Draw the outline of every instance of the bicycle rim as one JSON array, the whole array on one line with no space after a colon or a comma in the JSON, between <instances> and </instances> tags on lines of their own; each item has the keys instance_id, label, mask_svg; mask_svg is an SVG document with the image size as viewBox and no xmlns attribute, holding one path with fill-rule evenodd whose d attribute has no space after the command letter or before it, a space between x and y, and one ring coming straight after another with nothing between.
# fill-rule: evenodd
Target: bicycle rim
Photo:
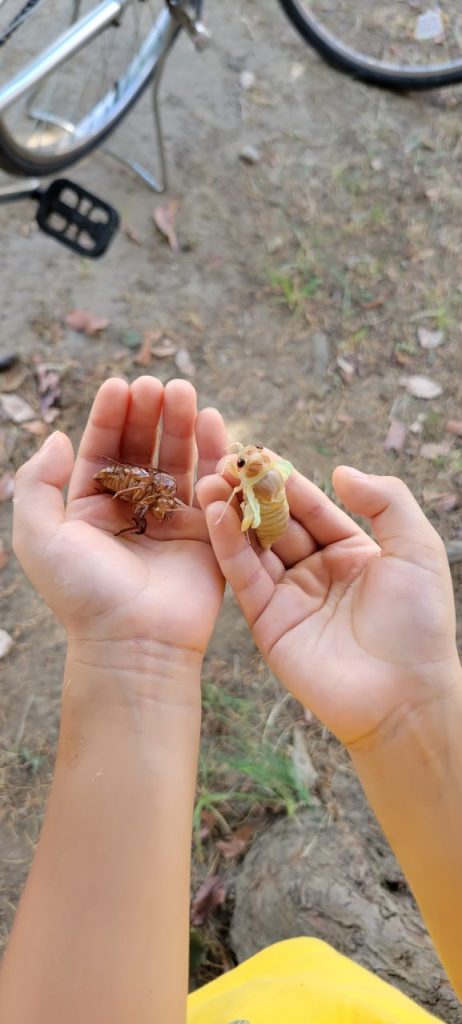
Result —
<instances>
[{"instance_id":1,"label":"bicycle rim","mask_svg":"<svg viewBox=\"0 0 462 1024\"><path fill-rule=\"evenodd\" d=\"M367 81L403 89L422 89L454 84L462 80L462 6L459 0L373 0L279 0L289 17L307 41L317 49L323 57L341 69Z\"/></svg>"},{"instance_id":2,"label":"bicycle rim","mask_svg":"<svg viewBox=\"0 0 462 1024\"><path fill-rule=\"evenodd\" d=\"M54 173L73 163L99 143L123 116L149 81L157 62L174 39L175 31L162 0L129 0L118 18L32 88L3 111L0 122L0 163L12 173L43 175ZM92 0L0 0L0 92L60 38L65 32L98 7Z\"/></svg>"}]
</instances>

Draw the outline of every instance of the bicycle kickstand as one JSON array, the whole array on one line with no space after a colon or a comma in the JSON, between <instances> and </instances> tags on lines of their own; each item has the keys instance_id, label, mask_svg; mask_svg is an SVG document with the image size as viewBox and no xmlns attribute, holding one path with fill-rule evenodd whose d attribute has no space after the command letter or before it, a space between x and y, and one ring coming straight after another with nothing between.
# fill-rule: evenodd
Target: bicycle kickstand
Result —
<instances>
[{"instance_id":1,"label":"bicycle kickstand","mask_svg":"<svg viewBox=\"0 0 462 1024\"><path fill-rule=\"evenodd\" d=\"M152 173L136 161L125 157L105 144L103 150L118 162L134 171L152 190L159 194L164 193L168 186L168 178L167 163L161 117L159 97L162 75L168 50L158 63L152 82L152 99L155 134L155 143L157 147L159 170L159 176L155 177ZM211 40L211 34L202 22L192 19L185 9L184 0L166 0L170 13L180 28L184 29L190 36L197 50L203 51Z\"/></svg>"},{"instance_id":2,"label":"bicycle kickstand","mask_svg":"<svg viewBox=\"0 0 462 1024\"><path fill-rule=\"evenodd\" d=\"M159 170L159 176L155 177L149 170L136 161L126 157L105 144L102 148L109 155L119 163L130 168L139 177L155 192L161 194L166 191L168 184L166 156L159 101L159 92L165 56L159 64L153 79L152 88L152 99L155 134L155 143L157 147Z\"/></svg>"}]
</instances>

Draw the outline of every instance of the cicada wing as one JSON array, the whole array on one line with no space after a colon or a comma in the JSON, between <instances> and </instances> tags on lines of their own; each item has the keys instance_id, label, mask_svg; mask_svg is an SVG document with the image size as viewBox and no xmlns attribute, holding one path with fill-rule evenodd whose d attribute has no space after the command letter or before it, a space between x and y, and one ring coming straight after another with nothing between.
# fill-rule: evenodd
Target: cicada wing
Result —
<instances>
[{"instance_id":1,"label":"cicada wing","mask_svg":"<svg viewBox=\"0 0 462 1024\"><path fill-rule=\"evenodd\" d=\"M277 462L277 469L281 474L284 480L285 480L293 473L294 469L293 465L287 460L281 460Z\"/></svg>"}]
</instances>

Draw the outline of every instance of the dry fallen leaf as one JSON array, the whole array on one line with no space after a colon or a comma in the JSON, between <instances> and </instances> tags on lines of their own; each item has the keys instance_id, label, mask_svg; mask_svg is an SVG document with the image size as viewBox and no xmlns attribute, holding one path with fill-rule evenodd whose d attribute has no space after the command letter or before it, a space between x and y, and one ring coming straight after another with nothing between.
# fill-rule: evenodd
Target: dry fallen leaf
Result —
<instances>
[{"instance_id":1,"label":"dry fallen leaf","mask_svg":"<svg viewBox=\"0 0 462 1024\"><path fill-rule=\"evenodd\" d=\"M162 331L155 331L149 330L144 333L140 347L134 358L134 362L138 365L145 367L149 366L153 356L152 350L154 342L158 342L162 336Z\"/></svg>"},{"instance_id":2,"label":"dry fallen leaf","mask_svg":"<svg viewBox=\"0 0 462 1024\"><path fill-rule=\"evenodd\" d=\"M434 349L440 346L444 340L444 336L442 330L432 331L419 327L417 331L419 343L423 349Z\"/></svg>"},{"instance_id":3,"label":"dry fallen leaf","mask_svg":"<svg viewBox=\"0 0 462 1024\"><path fill-rule=\"evenodd\" d=\"M293 735L292 763L294 775L299 785L303 786L309 791L316 781L318 774L313 764L307 748L307 743L305 734L300 726L294 726Z\"/></svg>"},{"instance_id":4,"label":"dry fallen leaf","mask_svg":"<svg viewBox=\"0 0 462 1024\"><path fill-rule=\"evenodd\" d=\"M210 875L200 887L193 899L191 907L191 925L196 926L203 925L209 916L216 907L224 903L226 896L225 887L223 882L218 875Z\"/></svg>"},{"instance_id":5,"label":"dry fallen leaf","mask_svg":"<svg viewBox=\"0 0 462 1024\"><path fill-rule=\"evenodd\" d=\"M460 496L452 492L440 493L429 490L424 490L422 495L425 506L432 508L439 513L448 513L459 507L461 501Z\"/></svg>"},{"instance_id":6,"label":"dry fallen leaf","mask_svg":"<svg viewBox=\"0 0 462 1024\"><path fill-rule=\"evenodd\" d=\"M4 568L8 561L9 555L4 546L3 542L0 539L0 571Z\"/></svg>"},{"instance_id":7,"label":"dry fallen leaf","mask_svg":"<svg viewBox=\"0 0 462 1024\"><path fill-rule=\"evenodd\" d=\"M44 436L48 434L48 430L47 425L43 420L35 420L29 421L21 424L21 428L31 434L35 436Z\"/></svg>"},{"instance_id":8,"label":"dry fallen leaf","mask_svg":"<svg viewBox=\"0 0 462 1024\"><path fill-rule=\"evenodd\" d=\"M411 433L416 434L420 434L423 430L424 424L427 418L427 414L423 412L419 412L416 417L415 421L409 425L409 429Z\"/></svg>"},{"instance_id":9,"label":"dry fallen leaf","mask_svg":"<svg viewBox=\"0 0 462 1024\"><path fill-rule=\"evenodd\" d=\"M438 443L431 442L422 445L420 449L420 455L424 458L432 460L436 459L441 456L446 456L451 451L451 443L448 439Z\"/></svg>"},{"instance_id":10,"label":"dry fallen leaf","mask_svg":"<svg viewBox=\"0 0 462 1024\"><path fill-rule=\"evenodd\" d=\"M152 354L157 358L165 358L169 357L173 355L177 352L177 346L170 340L167 337L161 344L157 346L153 346L152 350Z\"/></svg>"},{"instance_id":11,"label":"dry fallen leaf","mask_svg":"<svg viewBox=\"0 0 462 1024\"><path fill-rule=\"evenodd\" d=\"M456 421L458 420L450 420L447 424L446 429L448 432L456 436L462 436L462 420Z\"/></svg>"},{"instance_id":12,"label":"dry fallen leaf","mask_svg":"<svg viewBox=\"0 0 462 1024\"><path fill-rule=\"evenodd\" d=\"M350 383L355 373L355 365L346 358L342 356L337 357L337 366L340 371L341 376L345 383Z\"/></svg>"},{"instance_id":13,"label":"dry fallen leaf","mask_svg":"<svg viewBox=\"0 0 462 1024\"><path fill-rule=\"evenodd\" d=\"M55 407L46 410L43 414L43 419L45 423L51 425L56 419L60 414L60 410Z\"/></svg>"},{"instance_id":14,"label":"dry fallen leaf","mask_svg":"<svg viewBox=\"0 0 462 1024\"><path fill-rule=\"evenodd\" d=\"M212 811L202 810L201 817L201 822L199 830L199 835L201 842L209 838L216 826L216 818Z\"/></svg>"},{"instance_id":15,"label":"dry fallen leaf","mask_svg":"<svg viewBox=\"0 0 462 1024\"><path fill-rule=\"evenodd\" d=\"M0 404L6 416L15 423L21 423L36 418L36 413L29 404L19 396L15 394L0 394Z\"/></svg>"},{"instance_id":16,"label":"dry fallen leaf","mask_svg":"<svg viewBox=\"0 0 462 1024\"><path fill-rule=\"evenodd\" d=\"M10 473L4 473L0 478L0 502L5 502L11 500L13 496L14 490L14 474Z\"/></svg>"},{"instance_id":17,"label":"dry fallen leaf","mask_svg":"<svg viewBox=\"0 0 462 1024\"><path fill-rule=\"evenodd\" d=\"M407 431L406 425L400 421L392 417L386 438L384 442L384 447L386 451L394 451L398 452L402 451L405 442Z\"/></svg>"},{"instance_id":18,"label":"dry fallen leaf","mask_svg":"<svg viewBox=\"0 0 462 1024\"><path fill-rule=\"evenodd\" d=\"M21 387L29 373L29 369L20 364L15 365L9 370L2 374L1 381L0 380L2 393L18 391Z\"/></svg>"},{"instance_id":19,"label":"dry fallen leaf","mask_svg":"<svg viewBox=\"0 0 462 1024\"><path fill-rule=\"evenodd\" d=\"M78 309L66 314L65 321L68 326L75 331L86 334L89 338L93 336L107 328L110 322L108 318L96 315L86 310Z\"/></svg>"},{"instance_id":20,"label":"dry fallen leaf","mask_svg":"<svg viewBox=\"0 0 462 1024\"><path fill-rule=\"evenodd\" d=\"M38 363L35 369L40 400L40 410L43 415L53 408L59 406L61 397L60 376L56 370L43 363Z\"/></svg>"},{"instance_id":21,"label":"dry fallen leaf","mask_svg":"<svg viewBox=\"0 0 462 1024\"><path fill-rule=\"evenodd\" d=\"M138 234L130 225L126 225L123 230L125 235L128 239L130 241L134 244L138 246L142 246L142 239Z\"/></svg>"},{"instance_id":22,"label":"dry fallen leaf","mask_svg":"<svg viewBox=\"0 0 462 1024\"><path fill-rule=\"evenodd\" d=\"M178 369L184 376L193 377L195 374L195 367L192 361L188 350L184 347L177 350L175 357L175 362Z\"/></svg>"},{"instance_id":23,"label":"dry fallen leaf","mask_svg":"<svg viewBox=\"0 0 462 1024\"><path fill-rule=\"evenodd\" d=\"M215 845L221 852L226 859L234 859L244 854L247 850L251 842L253 835L253 828L249 825L243 825L231 834L229 839L217 841Z\"/></svg>"},{"instance_id":24,"label":"dry fallen leaf","mask_svg":"<svg viewBox=\"0 0 462 1024\"><path fill-rule=\"evenodd\" d=\"M347 413L341 412L336 413L336 421L339 423L348 427L354 426L355 421L353 417Z\"/></svg>"},{"instance_id":25,"label":"dry fallen leaf","mask_svg":"<svg viewBox=\"0 0 462 1024\"><path fill-rule=\"evenodd\" d=\"M160 233L165 237L174 253L179 252L179 244L175 226L176 217L179 206L179 200L171 200L165 204L156 207L153 212L153 219L156 226Z\"/></svg>"},{"instance_id":26,"label":"dry fallen leaf","mask_svg":"<svg viewBox=\"0 0 462 1024\"><path fill-rule=\"evenodd\" d=\"M443 389L440 384L425 376L419 375L413 375L409 377L404 377L400 379L400 384L406 387L408 393L414 397L427 400L437 398L443 393Z\"/></svg>"},{"instance_id":27,"label":"dry fallen leaf","mask_svg":"<svg viewBox=\"0 0 462 1024\"><path fill-rule=\"evenodd\" d=\"M4 658L8 654L12 647L14 642L12 636L4 630L0 628L0 659Z\"/></svg>"}]
</instances>

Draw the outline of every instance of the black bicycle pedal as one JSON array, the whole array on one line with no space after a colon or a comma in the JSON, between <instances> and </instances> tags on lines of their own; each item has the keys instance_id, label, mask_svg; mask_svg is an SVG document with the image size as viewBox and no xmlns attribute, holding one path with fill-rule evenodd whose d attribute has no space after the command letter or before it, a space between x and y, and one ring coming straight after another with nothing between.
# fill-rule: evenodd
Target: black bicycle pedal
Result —
<instances>
[{"instance_id":1,"label":"black bicycle pedal","mask_svg":"<svg viewBox=\"0 0 462 1024\"><path fill-rule=\"evenodd\" d=\"M106 251L120 223L119 215L113 207L78 184L67 179L61 178L52 182L48 188L36 190L35 195L39 203L36 218L38 225L44 232L80 255L89 258L97 258Z\"/></svg>"}]
</instances>

